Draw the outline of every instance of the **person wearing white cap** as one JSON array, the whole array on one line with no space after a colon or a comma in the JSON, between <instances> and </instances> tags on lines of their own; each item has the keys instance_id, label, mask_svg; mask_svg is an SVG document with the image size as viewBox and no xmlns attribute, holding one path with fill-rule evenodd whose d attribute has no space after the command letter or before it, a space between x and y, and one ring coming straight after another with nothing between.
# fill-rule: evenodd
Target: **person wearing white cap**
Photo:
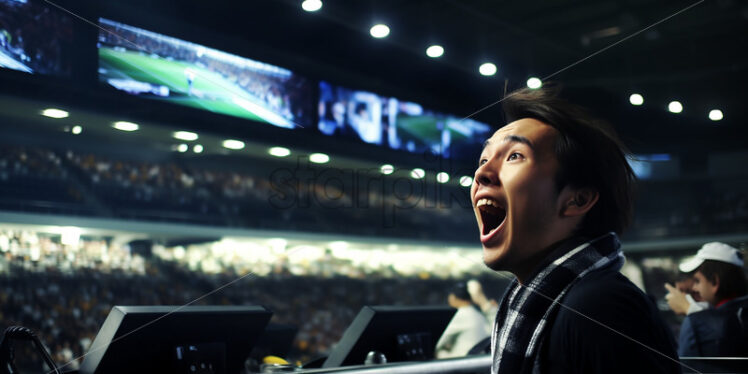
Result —
<instances>
[{"instance_id":1,"label":"person wearing white cap","mask_svg":"<svg viewBox=\"0 0 748 374\"><path fill-rule=\"evenodd\" d=\"M693 273L694 284L693 289L703 301L709 304L709 309L689 314L684 321L680 332L678 353L681 357L704 356L730 356L737 357L748 356L748 327L746 323L748 304L746 280L743 268L744 262L740 251L724 243L712 242L706 244L697 252L696 256L685 261L679 267L682 272Z\"/></svg>"}]
</instances>

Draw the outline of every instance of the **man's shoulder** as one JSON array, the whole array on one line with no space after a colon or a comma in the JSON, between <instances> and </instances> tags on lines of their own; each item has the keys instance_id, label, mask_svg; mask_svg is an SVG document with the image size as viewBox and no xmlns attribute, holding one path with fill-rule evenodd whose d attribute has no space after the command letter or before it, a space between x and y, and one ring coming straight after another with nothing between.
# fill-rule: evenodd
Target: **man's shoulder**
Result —
<instances>
[{"instance_id":1,"label":"man's shoulder","mask_svg":"<svg viewBox=\"0 0 748 374\"><path fill-rule=\"evenodd\" d=\"M688 315L687 317L691 322L691 324L705 325L715 326L725 320L730 319L736 319L740 318L740 309L748 307L748 295L740 298L737 298L717 308L708 308Z\"/></svg>"},{"instance_id":2,"label":"man's shoulder","mask_svg":"<svg viewBox=\"0 0 748 374\"><path fill-rule=\"evenodd\" d=\"M562 301L564 305L568 307L563 309L571 308L580 312L584 311L591 312L606 312L610 310L617 310L650 309L653 305L648 296L644 293L626 277L617 271L603 271L593 272L581 278L571 287Z\"/></svg>"},{"instance_id":3,"label":"man's shoulder","mask_svg":"<svg viewBox=\"0 0 748 374\"><path fill-rule=\"evenodd\" d=\"M641 372L645 369L661 372L677 372L675 345L672 334L663 323L653 302L635 285L619 272L610 270L603 270L588 274L576 282L561 301L558 314L552 324L544 356L549 366L561 368L549 372L564 372L563 368L580 372ZM654 353L648 349L642 348L642 344L660 353Z\"/></svg>"}]
</instances>

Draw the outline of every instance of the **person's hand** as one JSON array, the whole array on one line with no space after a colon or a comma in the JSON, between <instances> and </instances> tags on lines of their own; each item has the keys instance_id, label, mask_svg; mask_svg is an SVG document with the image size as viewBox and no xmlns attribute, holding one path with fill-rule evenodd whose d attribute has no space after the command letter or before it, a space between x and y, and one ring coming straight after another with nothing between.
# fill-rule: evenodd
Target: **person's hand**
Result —
<instances>
[{"instance_id":1,"label":"person's hand","mask_svg":"<svg viewBox=\"0 0 748 374\"><path fill-rule=\"evenodd\" d=\"M666 294L665 298L669 306L674 313L681 315L686 315L690 305L688 301L685 296L686 294L678 289L674 286L666 282L665 287L668 291L668 294Z\"/></svg>"}]
</instances>

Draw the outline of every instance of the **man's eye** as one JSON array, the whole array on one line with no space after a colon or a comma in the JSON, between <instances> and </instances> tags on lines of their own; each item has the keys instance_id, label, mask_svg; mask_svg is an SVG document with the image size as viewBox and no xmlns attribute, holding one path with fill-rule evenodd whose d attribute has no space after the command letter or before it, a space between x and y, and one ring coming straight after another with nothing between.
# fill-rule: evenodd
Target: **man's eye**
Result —
<instances>
[{"instance_id":1,"label":"man's eye","mask_svg":"<svg viewBox=\"0 0 748 374\"><path fill-rule=\"evenodd\" d=\"M478 165L481 166L487 162L487 159L480 159Z\"/></svg>"},{"instance_id":2,"label":"man's eye","mask_svg":"<svg viewBox=\"0 0 748 374\"><path fill-rule=\"evenodd\" d=\"M521 158L522 156L522 155L516 152L512 153L511 153L507 159L509 161L515 160Z\"/></svg>"}]
</instances>

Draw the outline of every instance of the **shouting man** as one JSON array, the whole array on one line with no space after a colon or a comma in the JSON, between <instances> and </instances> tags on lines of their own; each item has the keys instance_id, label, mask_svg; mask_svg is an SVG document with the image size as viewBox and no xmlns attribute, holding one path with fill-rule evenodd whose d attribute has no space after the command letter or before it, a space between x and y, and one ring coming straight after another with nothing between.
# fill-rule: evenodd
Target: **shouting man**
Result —
<instances>
[{"instance_id":1,"label":"shouting man","mask_svg":"<svg viewBox=\"0 0 748 374\"><path fill-rule=\"evenodd\" d=\"M497 131L485 143L474 178L471 195L480 232L485 265L494 270L512 272L516 277L501 300L492 335L493 373L545 373L680 372L673 336L659 317L656 309L647 296L619 272L624 260L616 234L625 228L632 214L632 191L635 179L620 142L609 127L582 109L559 98L555 89L545 87L537 90L524 89L508 95L503 104L508 124Z\"/></svg>"}]
</instances>

